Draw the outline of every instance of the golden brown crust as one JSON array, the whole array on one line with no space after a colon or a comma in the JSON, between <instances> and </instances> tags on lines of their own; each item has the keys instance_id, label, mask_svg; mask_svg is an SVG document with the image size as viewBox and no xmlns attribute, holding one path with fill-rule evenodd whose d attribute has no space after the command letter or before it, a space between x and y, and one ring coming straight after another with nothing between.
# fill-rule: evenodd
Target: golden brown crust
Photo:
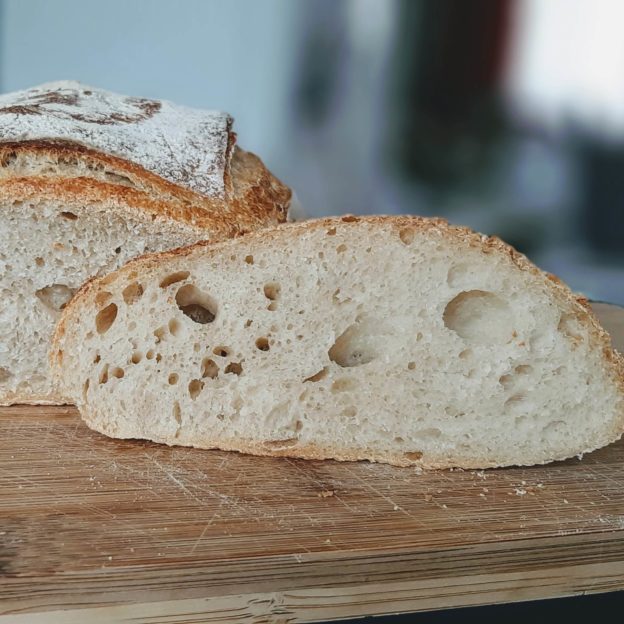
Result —
<instances>
[{"instance_id":1,"label":"golden brown crust","mask_svg":"<svg viewBox=\"0 0 624 624\"><path fill-rule=\"evenodd\" d=\"M70 205L88 205L102 204L121 211L128 210L139 212L153 220L162 219L184 224L198 232L206 231L206 237L214 238L233 236L262 226L263 223L269 224L277 220L255 214L253 205L249 206L247 200L254 201L249 195L259 194L257 187L248 188L246 197L237 199L233 206L229 206L227 211L208 211L196 204L183 204L174 200L156 199L141 191L132 188L80 177L63 179L38 177L25 177L0 181L0 200L5 206L14 202L40 201L61 202ZM240 204L240 212L234 209Z\"/></svg>"},{"instance_id":2,"label":"golden brown crust","mask_svg":"<svg viewBox=\"0 0 624 624\"><path fill-rule=\"evenodd\" d=\"M95 180L85 175L76 177L48 174L37 176L20 175L19 170L13 171L12 166L18 156L45 160L72 166L80 162L83 168L109 176L108 187L128 191L142 192L157 203L177 203L181 207L172 216L189 222L202 210L209 214L228 214L239 220L244 230L285 222L292 192L269 172L258 157L232 145L228 151L229 165L226 169L225 184L225 196L221 198L204 196L165 180L128 160L100 152L70 141L50 140L29 141L0 143L0 185L32 177L36 179L67 184L69 189L76 189L72 182L76 180ZM115 175L128 180L123 184L115 183ZM185 218L183 212L184 207L191 213Z\"/></svg>"},{"instance_id":3,"label":"golden brown crust","mask_svg":"<svg viewBox=\"0 0 624 624\"><path fill-rule=\"evenodd\" d=\"M522 254L496 237L490 237L476 233L465 227L451 226L446 220L406 216L388 217L384 216L358 217L348 215L298 223L291 223L244 235L246 245L291 237L310 230L334 227L338 224L392 225L399 235L407 228L452 240L462 247L467 245L487 254L493 253L506 257L519 269L541 279L544 287L564 309L571 310L588 329L590 343L603 354L606 369L619 391L621 406L620 419L604 437L610 441L616 441L624 431L624 358L612 347L610 336L601 326L586 299L573 293L564 283L539 269ZM399 466L415 466L425 468L446 468L460 464L465 468L484 468L498 465L485 457L477 458L469 465L463 457L460 461L451 456L410 460L401 455L367 449L324 448L311 444L290 447L286 449L267 448L260 442L237 440L216 442L207 437L184 443L191 446L239 451L258 455L299 457L306 459L335 459L343 461L366 460L393 464ZM71 316L77 315L90 293L132 271L141 273L155 267L168 258L185 257L204 250L209 255L220 255L237 243L231 239L212 244L203 242L170 251L146 255L132 261L117 271L104 278L95 279L84 285L64 311L53 338L50 356L52 368L58 363L57 373L61 371L60 344ZM83 410L87 407L82 405L83 418L95 429L109 435L117 435L114 431L109 431ZM157 441L172 445L179 444L181 440L172 438ZM549 458L553 461L567 458L562 456ZM531 459L530 464L538 463Z\"/></svg>"}]
</instances>

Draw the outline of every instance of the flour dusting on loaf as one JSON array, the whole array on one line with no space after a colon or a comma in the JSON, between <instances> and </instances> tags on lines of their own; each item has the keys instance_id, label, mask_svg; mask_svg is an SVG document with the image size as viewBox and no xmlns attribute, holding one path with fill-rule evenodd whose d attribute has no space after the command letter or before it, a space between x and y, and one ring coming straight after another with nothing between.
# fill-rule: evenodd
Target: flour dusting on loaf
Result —
<instances>
[{"instance_id":1,"label":"flour dusting on loaf","mask_svg":"<svg viewBox=\"0 0 624 624\"><path fill-rule=\"evenodd\" d=\"M224 112L193 109L164 101L125 96L72 81L49 82L23 91L0 95L0 143L36 141L70 141L132 162L174 184L209 197L222 198L225 191L224 177L228 166L229 151L235 137L231 132L232 118Z\"/></svg>"}]
</instances>

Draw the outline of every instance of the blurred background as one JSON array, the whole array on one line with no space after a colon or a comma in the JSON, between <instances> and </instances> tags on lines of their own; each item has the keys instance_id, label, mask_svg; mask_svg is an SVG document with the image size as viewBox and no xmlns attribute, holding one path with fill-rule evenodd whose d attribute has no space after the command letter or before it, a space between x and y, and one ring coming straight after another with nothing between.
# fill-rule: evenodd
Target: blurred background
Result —
<instances>
[{"instance_id":1,"label":"blurred background","mask_svg":"<svg viewBox=\"0 0 624 624\"><path fill-rule=\"evenodd\" d=\"M410 213L441 216L506 239L536 262L590 297L624 304L624 47L624 2L618 0L105 0L0 0L0 90L12 91L52 80L72 79L128 94L169 99L192 106L223 109L235 115L240 145L261 155L270 169L294 188L309 216L343 213Z\"/></svg>"}]
</instances>

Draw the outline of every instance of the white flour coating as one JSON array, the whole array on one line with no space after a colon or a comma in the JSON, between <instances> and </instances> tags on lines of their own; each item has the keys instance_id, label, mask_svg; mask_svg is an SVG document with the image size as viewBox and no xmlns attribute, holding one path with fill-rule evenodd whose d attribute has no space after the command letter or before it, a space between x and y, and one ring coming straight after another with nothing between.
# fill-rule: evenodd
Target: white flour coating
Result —
<instances>
[{"instance_id":1,"label":"white flour coating","mask_svg":"<svg viewBox=\"0 0 624 624\"><path fill-rule=\"evenodd\" d=\"M227 164L227 152L232 118L224 112L193 109L168 102L126 96L87 86L74 81L62 81L44 84L27 90L0 95L0 142L51 140L72 141L104 153L131 161L173 183L204 195L218 198L224 196L224 174Z\"/></svg>"}]
</instances>

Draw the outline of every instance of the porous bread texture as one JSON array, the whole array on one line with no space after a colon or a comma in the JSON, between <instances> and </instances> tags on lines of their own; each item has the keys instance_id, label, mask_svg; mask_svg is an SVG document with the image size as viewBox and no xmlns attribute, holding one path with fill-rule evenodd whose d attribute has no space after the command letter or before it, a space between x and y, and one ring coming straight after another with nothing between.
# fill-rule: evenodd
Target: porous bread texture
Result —
<instances>
[{"instance_id":1,"label":"porous bread texture","mask_svg":"<svg viewBox=\"0 0 624 624\"><path fill-rule=\"evenodd\" d=\"M51 337L60 313L75 291L89 278L117 268L133 257L147 252L169 249L203 239L212 233L206 225L199 227L169 218L157 212L158 205L151 206L154 210L150 213L140 201L135 206L128 192L121 196L83 180L79 188L50 188L50 184L38 184L32 179L10 183L11 191L1 198L4 190L0 184L0 297L0 404L25 403L61 403L66 402L50 379L47 360ZM216 221L212 234L217 238L227 233Z\"/></svg>"},{"instance_id":2,"label":"porous bread texture","mask_svg":"<svg viewBox=\"0 0 624 624\"><path fill-rule=\"evenodd\" d=\"M65 401L48 377L46 358L51 332L61 309L84 280L111 270L138 254L168 249L200 240L231 236L286 221L291 191L272 175L256 156L234 146L235 136L231 131L232 119L224 113L189 109L166 102L119 95L73 82L59 82L0 96L0 291L4 299L0 313L0 405L16 403L57 403Z\"/></svg>"},{"instance_id":3,"label":"porous bread texture","mask_svg":"<svg viewBox=\"0 0 624 624\"><path fill-rule=\"evenodd\" d=\"M404 466L477 468L544 463L591 451L618 439L624 430L623 363L584 301L505 244L437 220L402 217L353 218L346 217L286 225L212 245L203 244L138 259L106 277L88 283L64 311L53 341L51 363L55 374L89 426L110 436L267 455L348 460L366 459Z\"/></svg>"}]
</instances>

